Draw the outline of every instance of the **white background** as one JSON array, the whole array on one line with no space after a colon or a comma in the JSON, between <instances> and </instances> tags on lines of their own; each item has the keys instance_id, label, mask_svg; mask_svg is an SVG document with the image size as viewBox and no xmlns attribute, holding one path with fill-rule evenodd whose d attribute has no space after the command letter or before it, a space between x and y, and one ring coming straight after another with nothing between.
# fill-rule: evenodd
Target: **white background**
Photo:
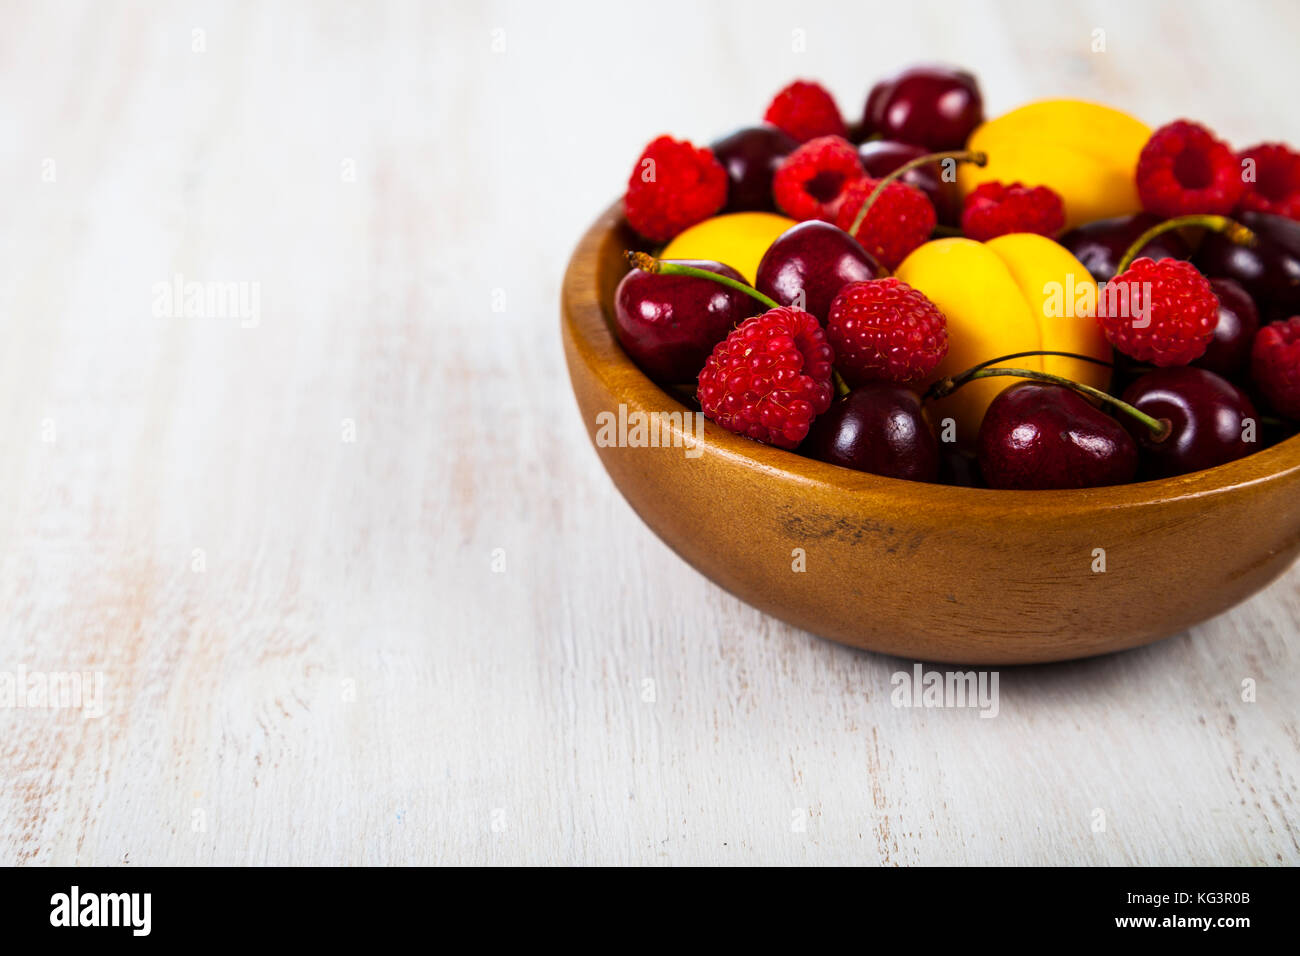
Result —
<instances>
[{"instance_id":1,"label":"white background","mask_svg":"<svg viewBox=\"0 0 1300 956\"><path fill-rule=\"evenodd\" d=\"M585 226L619 193L643 144L662 131L704 142L759 117L772 93L795 76L822 79L855 117L873 80L915 60L957 61L980 74L990 114L1057 94L1102 99L1156 124L1187 115L1241 146L1269 138L1300 143L1296 4L793 3L5 3L0 36L0 670L103 671L105 716L20 708L0 711L0 862L63 863L1060 863L1298 863L1297 571L1228 615L1156 646L1100 660L1003 672L1000 716L892 708L889 675L911 663L843 649L765 617L699 577L646 530L603 475L568 390L558 336L558 287L568 255ZM261 321L154 315L154 284L187 281L259 283ZM1245 678L1257 681L1257 703L1240 701ZM792 53L793 30L806 30L807 52Z\"/></svg>"}]
</instances>

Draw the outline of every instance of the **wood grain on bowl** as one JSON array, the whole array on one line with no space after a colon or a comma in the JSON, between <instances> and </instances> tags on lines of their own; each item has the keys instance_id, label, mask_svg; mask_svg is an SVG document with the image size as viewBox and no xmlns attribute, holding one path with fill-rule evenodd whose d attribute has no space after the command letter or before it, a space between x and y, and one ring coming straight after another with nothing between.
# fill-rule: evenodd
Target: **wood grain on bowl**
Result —
<instances>
[{"instance_id":1,"label":"wood grain on bowl","mask_svg":"<svg viewBox=\"0 0 1300 956\"><path fill-rule=\"evenodd\" d=\"M615 205L603 214L581 240L568 266L562 290L562 333L574 394L603 465L621 492L650 528L696 569L742 599L798 627L856 647L926 660L986 664L1015 664L1085 657L1142 645L1182 631L1235 605L1273 580L1300 554L1300 437L1224 466L1162 481L1074 491L1008 492L898 481L844 469L740 438L707 421L697 443L691 417L662 418L671 440L657 443L597 441L602 412L634 422L689 410L647 378L620 350L609 327L614 289L627 268L621 253L637 244Z\"/></svg>"}]
</instances>

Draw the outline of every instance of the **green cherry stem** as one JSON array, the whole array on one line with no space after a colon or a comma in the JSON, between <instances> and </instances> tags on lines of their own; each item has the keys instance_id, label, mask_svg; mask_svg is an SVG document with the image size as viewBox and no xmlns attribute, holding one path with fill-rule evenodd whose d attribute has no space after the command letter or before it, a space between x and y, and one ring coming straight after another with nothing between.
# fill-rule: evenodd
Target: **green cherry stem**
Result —
<instances>
[{"instance_id":1,"label":"green cherry stem","mask_svg":"<svg viewBox=\"0 0 1300 956\"><path fill-rule=\"evenodd\" d=\"M779 303L748 285L723 275L672 261L658 259L646 253L627 250L624 256L634 268L653 274L688 276L706 279L745 293L771 309L781 308Z\"/></svg>"},{"instance_id":2,"label":"green cherry stem","mask_svg":"<svg viewBox=\"0 0 1300 956\"><path fill-rule=\"evenodd\" d=\"M838 371L832 368L832 380L836 397L842 397L848 395L851 389Z\"/></svg>"},{"instance_id":3,"label":"green cherry stem","mask_svg":"<svg viewBox=\"0 0 1300 956\"><path fill-rule=\"evenodd\" d=\"M1092 356L1065 351L1045 350L1028 350L999 356L979 363L957 374L934 381L924 395L922 400L932 400L945 397L967 382L978 372L986 368L1019 358L1038 356L1052 356L1069 358L1086 362L1113 369L1113 363Z\"/></svg>"},{"instance_id":4,"label":"green cherry stem","mask_svg":"<svg viewBox=\"0 0 1300 956\"><path fill-rule=\"evenodd\" d=\"M1113 369L1113 363L1096 357L1067 351L1043 350L1028 350L1023 352L1012 353L984 361L975 365L953 377L954 387L963 383L972 373L988 367L1019 358L1037 356L1052 356L1069 358L1086 362Z\"/></svg>"},{"instance_id":5,"label":"green cherry stem","mask_svg":"<svg viewBox=\"0 0 1300 956\"><path fill-rule=\"evenodd\" d=\"M1099 389L1053 374L1033 370L1001 367L995 368L986 367L969 370L954 378L942 379L936 382L927 393L926 398L940 398L945 397L968 382L979 379L1006 376L1036 380L1064 386L1120 410L1149 429L1155 442L1164 441L1173 429L1168 419L1157 419Z\"/></svg>"},{"instance_id":6,"label":"green cherry stem","mask_svg":"<svg viewBox=\"0 0 1300 956\"><path fill-rule=\"evenodd\" d=\"M1208 214L1176 217L1157 224L1140 235L1126 251L1117 266L1115 275L1119 275L1126 271L1145 246L1155 238L1168 231L1185 227L1199 227L1223 234L1236 245L1253 246L1258 242L1256 235L1247 227L1225 216Z\"/></svg>"},{"instance_id":7,"label":"green cherry stem","mask_svg":"<svg viewBox=\"0 0 1300 956\"><path fill-rule=\"evenodd\" d=\"M847 231L851 235L855 235L865 219L871 207L888 185L913 169L932 163L951 159L960 162L965 161L981 167L987 164L987 154L979 151L955 150L938 152L918 157L903 164L881 179L861 207L851 226Z\"/></svg>"}]
</instances>

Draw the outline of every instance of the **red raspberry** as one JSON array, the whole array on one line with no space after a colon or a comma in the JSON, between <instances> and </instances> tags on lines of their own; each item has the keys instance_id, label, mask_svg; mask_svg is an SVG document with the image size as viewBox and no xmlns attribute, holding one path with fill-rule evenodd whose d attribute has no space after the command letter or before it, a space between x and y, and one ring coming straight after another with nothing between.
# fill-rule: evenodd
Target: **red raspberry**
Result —
<instances>
[{"instance_id":1,"label":"red raspberry","mask_svg":"<svg viewBox=\"0 0 1300 956\"><path fill-rule=\"evenodd\" d=\"M1033 233L1051 237L1063 228L1065 217L1063 201L1055 191L1045 186L1028 187L1018 182L1007 184L986 181L966 197L961 220L962 231L968 238L982 242L1010 233Z\"/></svg>"},{"instance_id":2,"label":"red raspberry","mask_svg":"<svg viewBox=\"0 0 1300 956\"><path fill-rule=\"evenodd\" d=\"M888 269L893 271L910 252L928 240L936 225L936 212L928 197L920 190L895 179L889 183L873 204L856 232L851 233L867 251L877 258ZM849 231L862 206L881 180L867 178L853 183L846 189L834 222L842 229Z\"/></svg>"},{"instance_id":3,"label":"red raspberry","mask_svg":"<svg viewBox=\"0 0 1300 956\"><path fill-rule=\"evenodd\" d=\"M1272 323L1260 329L1253 342L1251 361L1251 378L1277 413L1292 419L1300 419L1300 317L1292 317L1285 321Z\"/></svg>"},{"instance_id":4,"label":"red raspberry","mask_svg":"<svg viewBox=\"0 0 1300 956\"><path fill-rule=\"evenodd\" d=\"M773 180L773 192L777 206L790 217L800 220L819 219L833 223L846 187L865 176L856 148L841 136L828 136L810 140L788 155L778 167Z\"/></svg>"},{"instance_id":5,"label":"red raspberry","mask_svg":"<svg viewBox=\"0 0 1300 956\"><path fill-rule=\"evenodd\" d=\"M1218 301L1207 279L1191 264L1183 260L1141 258L1099 290L1097 309L1097 319L1111 345L1130 357L1162 367L1188 364L1203 354L1212 338L1218 321Z\"/></svg>"},{"instance_id":6,"label":"red raspberry","mask_svg":"<svg viewBox=\"0 0 1300 956\"><path fill-rule=\"evenodd\" d=\"M1239 165L1247 160L1254 160L1255 182L1246 182L1239 208L1284 216L1300 221L1300 153L1278 143L1264 143L1249 148L1237 154Z\"/></svg>"},{"instance_id":7,"label":"red raspberry","mask_svg":"<svg viewBox=\"0 0 1300 956\"><path fill-rule=\"evenodd\" d=\"M708 148L696 148L688 141L676 141L667 136L660 136L649 144L641 155L629 179L624 201L626 218L634 230L646 239L662 242L671 239L686 228L713 215L721 209L727 199L728 175Z\"/></svg>"},{"instance_id":8,"label":"red raspberry","mask_svg":"<svg viewBox=\"0 0 1300 956\"><path fill-rule=\"evenodd\" d=\"M914 384L927 378L947 354L948 346L945 315L923 294L895 277L849 283L832 302L827 329L827 337L836 357L836 366L851 387L879 380L904 386Z\"/></svg>"},{"instance_id":9,"label":"red raspberry","mask_svg":"<svg viewBox=\"0 0 1300 956\"><path fill-rule=\"evenodd\" d=\"M833 354L817 318L806 312L784 306L744 320L726 339L716 345L699 376L698 398L705 415L726 429L749 438L789 449L795 448L806 435L815 416L828 410L832 397L831 373Z\"/></svg>"},{"instance_id":10,"label":"red raspberry","mask_svg":"<svg viewBox=\"0 0 1300 956\"><path fill-rule=\"evenodd\" d=\"M806 81L795 81L780 91L771 102L764 115L764 120L802 142L823 136L832 135L847 138L848 131L832 95L818 83Z\"/></svg>"},{"instance_id":11,"label":"red raspberry","mask_svg":"<svg viewBox=\"0 0 1300 956\"><path fill-rule=\"evenodd\" d=\"M1162 127L1154 132L1140 154L1136 175L1139 196L1145 210L1166 217L1203 213L1228 215L1241 199L1245 186L1237 159L1228 146L1204 127L1186 120L1180 120Z\"/></svg>"}]
</instances>

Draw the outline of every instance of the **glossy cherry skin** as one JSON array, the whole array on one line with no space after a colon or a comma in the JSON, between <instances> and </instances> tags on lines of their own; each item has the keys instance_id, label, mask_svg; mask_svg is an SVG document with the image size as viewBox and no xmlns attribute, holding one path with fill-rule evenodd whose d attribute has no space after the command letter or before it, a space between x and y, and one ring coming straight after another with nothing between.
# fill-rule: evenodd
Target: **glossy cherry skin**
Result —
<instances>
[{"instance_id":1,"label":"glossy cherry skin","mask_svg":"<svg viewBox=\"0 0 1300 956\"><path fill-rule=\"evenodd\" d=\"M615 293L615 331L620 344L642 370L654 381L668 384L694 382L715 345L744 319L764 311L763 306L749 295L703 278L649 273L633 268L620 282ZM732 268L717 262L702 260L679 260L684 264L719 274L744 283L744 278Z\"/></svg>"},{"instance_id":2,"label":"glossy cherry skin","mask_svg":"<svg viewBox=\"0 0 1300 956\"><path fill-rule=\"evenodd\" d=\"M944 182L938 162L910 170L901 176L899 180L919 189L929 197L935 208L939 223L956 226L960 225L962 202L960 190L956 180ZM866 172L873 178L881 178L907 162L927 154L928 150L920 146L888 140L871 140L859 146L859 156Z\"/></svg>"},{"instance_id":3,"label":"glossy cherry skin","mask_svg":"<svg viewBox=\"0 0 1300 956\"><path fill-rule=\"evenodd\" d=\"M1202 470L1234 460L1261 448L1256 410L1247 395L1222 377L1204 369L1192 367L1171 367L1153 370L1137 379L1123 393L1123 400L1156 419L1168 419L1173 429L1163 441L1155 441L1149 428L1130 418L1124 424L1134 435L1141 449L1143 475L1149 477L1166 477Z\"/></svg>"},{"instance_id":4,"label":"glossy cherry skin","mask_svg":"<svg viewBox=\"0 0 1300 956\"><path fill-rule=\"evenodd\" d=\"M860 387L834 402L828 411L816 418L799 450L817 459L857 470L888 477L929 482L936 480L939 470L939 447L918 395L906 389L884 383L872 383Z\"/></svg>"},{"instance_id":5,"label":"glossy cherry skin","mask_svg":"<svg viewBox=\"0 0 1300 956\"><path fill-rule=\"evenodd\" d=\"M1061 237L1059 243L1072 253L1099 283L1109 281L1116 273L1116 267L1129 247L1148 229L1163 221L1162 217L1149 213L1138 214L1097 220L1075 228ZM1175 231L1161 234L1146 244L1139 255L1157 260L1167 258L1187 259L1191 254L1191 248Z\"/></svg>"},{"instance_id":6,"label":"glossy cherry skin","mask_svg":"<svg viewBox=\"0 0 1300 956\"><path fill-rule=\"evenodd\" d=\"M968 72L941 66L917 66L903 71L894 77L877 83L872 89L866 101L861 128L864 135L878 134L881 138L922 146L929 151L962 149L970 134L984 119L981 93L975 77Z\"/></svg>"},{"instance_id":7,"label":"glossy cherry skin","mask_svg":"<svg viewBox=\"0 0 1300 956\"><path fill-rule=\"evenodd\" d=\"M1258 311L1251 297L1233 279L1210 279L1210 285L1219 301L1218 320L1213 337L1203 355L1190 364L1204 368L1230 379L1243 372L1249 359L1254 337L1259 327Z\"/></svg>"},{"instance_id":8,"label":"glossy cherry skin","mask_svg":"<svg viewBox=\"0 0 1300 956\"><path fill-rule=\"evenodd\" d=\"M852 236L832 224L817 220L809 220L790 228L775 240L764 255L757 269L756 289L783 305L794 305L802 290L804 297L803 308L814 315L824 326L828 318L831 303L844 286L852 282L884 277L889 274Z\"/></svg>"},{"instance_id":9,"label":"glossy cherry skin","mask_svg":"<svg viewBox=\"0 0 1300 956\"><path fill-rule=\"evenodd\" d=\"M716 157L726 170L729 178L728 197L723 212L758 211L776 212L772 189L773 174L783 158L799 146L798 141L776 127L765 125L742 128L714 142L710 147Z\"/></svg>"},{"instance_id":10,"label":"glossy cherry skin","mask_svg":"<svg viewBox=\"0 0 1300 956\"><path fill-rule=\"evenodd\" d=\"M989 406L979 430L977 452L980 471L990 488L1032 490L1092 487L1127 483L1135 477L1139 456L1133 439L1123 426L1072 389L1051 383L1021 382L1001 392Z\"/></svg>"},{"instance_id":11,"label":"glossy cherry skin","mask_svg":"<svg viewBox=\"0 0 1300 956\"><path fill-rule=\"evenodd\" d=\"M1259 243L1252 247L1237 245L1218 233L1207 233L1193 261L1210 278L1228 278L1238 282L1254 300L1264 320L1269 321L1300 313L1300 223L1280 216L1246 211L1236 218L1259 236Z\"/></svg>"}]
</instances>

